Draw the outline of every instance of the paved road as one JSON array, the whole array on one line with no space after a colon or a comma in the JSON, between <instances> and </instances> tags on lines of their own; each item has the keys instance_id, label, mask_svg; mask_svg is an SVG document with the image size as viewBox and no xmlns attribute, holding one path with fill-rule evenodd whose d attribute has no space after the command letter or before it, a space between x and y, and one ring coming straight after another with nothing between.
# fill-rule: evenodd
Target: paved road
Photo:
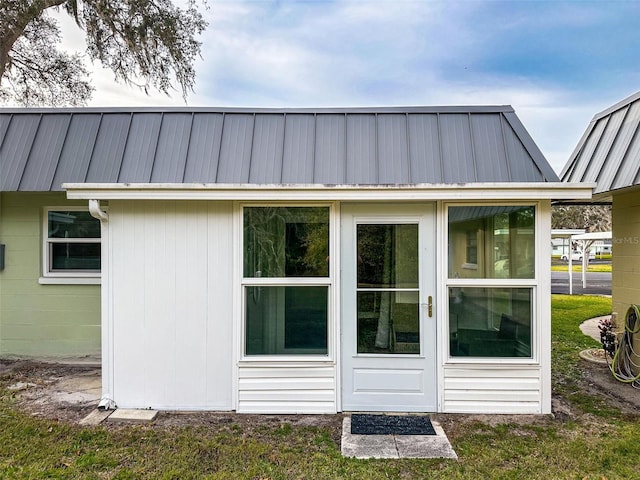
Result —
<instances>
[{"instance_id":1,"label":"paved road","mask_svg":"<svg viewBox=\"0 0 640 480\"><path fill-rule=\"evenodd\" d=\"M587 286L584 290L582 287L582 276L581 272L573 272L573 294L590 294L611 295L612 274L601 272L587 272ZM569 294L569 283L568 272L551 272L552 276L551 285L551 289L552 293L556 293Z\"/></svg>"}]
</instances>

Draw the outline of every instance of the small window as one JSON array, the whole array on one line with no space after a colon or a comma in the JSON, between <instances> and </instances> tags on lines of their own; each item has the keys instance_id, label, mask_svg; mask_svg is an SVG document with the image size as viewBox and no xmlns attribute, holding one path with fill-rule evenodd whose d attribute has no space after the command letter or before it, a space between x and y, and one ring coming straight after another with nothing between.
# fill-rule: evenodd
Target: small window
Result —
<instances>
[{"instance_id":1,"label":"small window","mask_svg":"<svg viewBox=\"0 0 640 480\"><path fill-rule=\"evenodd\" d=\"M99 221L91 216L86 210L76 209L47 209L46 212L44 237L43 274L49 277L100 277L101 261L101 226Z\"/></svg>"},{"instance_id":2,"label":"small window","mask_svg":"<svg viewBox=\"0 0 640 480\"><path fill-rule=\"evenodd\" d=\"M466 263L472 265L477 265L478 261L477 258L477 233L475 230L467 231L466 250Z\"/></svg>"}]
</instances>

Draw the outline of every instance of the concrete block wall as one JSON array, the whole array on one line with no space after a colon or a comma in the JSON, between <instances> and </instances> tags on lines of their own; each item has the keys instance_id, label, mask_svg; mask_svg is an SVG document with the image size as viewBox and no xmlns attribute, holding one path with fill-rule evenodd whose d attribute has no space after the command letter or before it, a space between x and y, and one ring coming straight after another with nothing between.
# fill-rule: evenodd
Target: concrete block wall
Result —
<instances>
[{"instance_id":1,"label":"concrete block wall","mask_svg":"<svg viewBox=\"0 0 640 480\"><path fill-rule=\"evenodd\" d=\"M98 358L100 353L100 285L40 285L39 280L42 273L42 229L43 207L56 206L86 205L86 202L71 202L61 193L4 192L0 194L0 243L6 244L5 268L0 274L0 357L74 358L87 357Z\"/></svg>"},{"instance_id":2,"label":"concrete block wall","mask_svg":"<svg viewBox=\"0 0 640 480\"><path fill-rule=\"evenodd\" d=\"M612 281L613 311L618 313L618 326L623 327L626 313L631 304L640 304L640 190L615 194L613 198L612 217L613 231L613 272ZM636 335L634 339L634 347L635 351L640 351L640 335ZM640 363L639 358L636 363Z\"/></svg>"}]
</instances>

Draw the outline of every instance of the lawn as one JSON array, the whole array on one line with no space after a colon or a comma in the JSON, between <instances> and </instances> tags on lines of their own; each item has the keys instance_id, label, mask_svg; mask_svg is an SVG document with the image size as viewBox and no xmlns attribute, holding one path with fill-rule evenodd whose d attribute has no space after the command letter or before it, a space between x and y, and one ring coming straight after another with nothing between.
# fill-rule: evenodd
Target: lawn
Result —
<instances>
[{"instance_id":1,"label":"lawn","mask_svg":"<svg viewBox=\"0 0 640 480\"><path fill-rule=\"evenodd\" d=\"M598 343L581 334L577 327L582 320L610 312L611 300L603 297L553 296L553 387L575 413L554 418L550 416L505 417L507 421L489 421L489 417L441 416L460 460L359 460L342 458L334 438L336 432L325 428L294 426L286 422L251 427L235 421L213 427L104 426L85 428L26 415L16 408L13 393L6 389L9 377L0 381L0 478L140 478L293 479L330 479L335 478L366 479L400 478L467 479L598 479L638 478L637 460L640 456L640 418L619 413L600 398L581 393L580 361L577 352Z\"/></svg>"},{"instance_id":2,"label":"lawn","mask_svg":"<svg viewBox=\"0 0 640 480\"><path fill-rule=\"evenodd\" d=\"M612 273L612 266L609 262L608 264L589 264L587 268L587 272L601 272ZM568 272L568 264L555 264L551 266L551 271L562 272ZM582 267L581 263L578 264L574 263L572 265L572 272L582 272Z\"/></svg>"}]
</instances>

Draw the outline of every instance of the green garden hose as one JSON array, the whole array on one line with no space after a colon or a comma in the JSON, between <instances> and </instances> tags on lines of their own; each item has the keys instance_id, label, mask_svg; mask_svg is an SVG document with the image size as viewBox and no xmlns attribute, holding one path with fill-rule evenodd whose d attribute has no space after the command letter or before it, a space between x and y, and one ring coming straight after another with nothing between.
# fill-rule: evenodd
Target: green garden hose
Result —
<instances>
[{"instance_id":1,"label":"green garden hose","mask_svg":"<svg viewBox=\"0 0 640 480\"><path fill-rule=\"evenodd\" d=\"M637 305L631 305L627 311L625 319L624 331L614 354L613 359L609 367L614 377L621 382L628 383L636 388L640 388L640 365L636 363L632 360L640 357L633 349L633 335L640 332L640 307ZM639 373L635 375L634 370Z\"/></svg>"}]
</instances>

